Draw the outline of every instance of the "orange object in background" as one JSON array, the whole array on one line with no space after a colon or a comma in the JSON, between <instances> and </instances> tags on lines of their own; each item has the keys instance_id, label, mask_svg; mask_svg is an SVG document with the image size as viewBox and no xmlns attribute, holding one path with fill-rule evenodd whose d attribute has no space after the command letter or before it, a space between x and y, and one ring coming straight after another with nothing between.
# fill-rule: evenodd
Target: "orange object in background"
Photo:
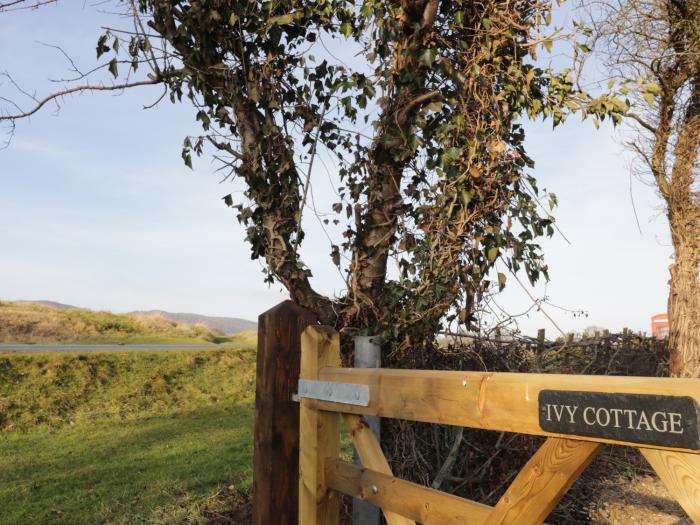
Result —
<instances>
[{"instance_id":1,"label":"orange object in background","mask_svg":"<svg viewBox=\"0 0 700 525\"><path fill-rule=\"evenodd\" d=\"M669 337L670 324L668 314L664 313L652 316L651 321L651 328L652 336L658 339L663 339Z\"/></svg>"}]
</instances>

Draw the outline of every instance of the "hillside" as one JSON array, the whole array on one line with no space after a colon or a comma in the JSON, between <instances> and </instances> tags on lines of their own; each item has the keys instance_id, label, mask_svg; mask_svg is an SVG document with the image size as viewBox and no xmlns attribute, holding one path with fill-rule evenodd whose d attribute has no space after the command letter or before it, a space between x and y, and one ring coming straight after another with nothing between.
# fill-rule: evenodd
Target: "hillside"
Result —
<instances>
[{"instance_id":1,"label":"hillside","mask_svg":"<svg viewBox=\"0 0 700 525\"><path fill-rule=\"evenodd\" d=\"M130 313L137 315L159 315L167 319L192 325L197 324L203 325L212 330L229 335L257 330L257 323L244 319L227 317L209 316L191 313L174 313L161 310L151 310L149 311L138 311Z\"/></svg>"},{"instance_id":2,"label":"hillside","mask_svg":"<svg viewBox=\"0 0 700 525\"><path fill-rule=\"evenodd\" d=\"M191 325L166 318L161 315L116 314L109 312L98 312L84 309L48 306L37 303L0 301L0 343L50 343L135 344L158 343L164 344L225 342L230 339L202 324Z\"/></svg>"},{"instance_id":3,"label":"hillside","mask_svg":"<svg viewBox=\"0 0 700 525\"><path fill-rule=\"evenodd\" d=\"M30 301L22 300L24 301L14 301L15 303L24 304L35 304L51 308L62 309L82 309L78 307L58 302L46 300Z\"/></svg>"}]
</instances>

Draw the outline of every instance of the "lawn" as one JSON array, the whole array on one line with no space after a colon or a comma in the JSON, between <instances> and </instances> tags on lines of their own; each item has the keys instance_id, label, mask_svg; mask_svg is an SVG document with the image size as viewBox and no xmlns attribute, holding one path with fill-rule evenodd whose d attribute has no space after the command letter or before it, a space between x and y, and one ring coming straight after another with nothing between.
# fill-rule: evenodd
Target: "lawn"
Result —
<instances>
[{"instance_id":1,"label":"lawn","mask_svg":"<svg viewBox=\"0 0 700 525\"><path fill-rule=\"evenodd\" d=\"M130 524L135 523L196 523L203 520L202 510L222 506L228 497L249 490L251 482L253 413L254 409L254 349L217 349L157 352L127 351L114 352L0 354L0 523Z\"/></svg>"}]
</instances>

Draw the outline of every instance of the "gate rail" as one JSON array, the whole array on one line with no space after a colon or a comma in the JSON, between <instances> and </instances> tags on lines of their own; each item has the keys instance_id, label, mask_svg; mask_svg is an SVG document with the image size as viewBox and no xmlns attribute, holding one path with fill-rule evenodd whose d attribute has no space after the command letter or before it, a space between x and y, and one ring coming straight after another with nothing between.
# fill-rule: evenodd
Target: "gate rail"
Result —
<instances>
[{"instance_id":1,"label":"gate rail","mask_svg":"<svg viewBox=\"0 0 700 525\"><path fill-rule=\"evenodd\" d=\"M299 523L305 525L339 525L340 493L367 500L381 508L389 525L441 524L484 525L509 524L540 525L605 444L613 444L637 447L695 523L700 523L700 379L655 378L349 368L341 367L338 335L331 327L309 326L302 334L300 406ZM494 508L394 477L377 440L361 416L365 415L545 436L547 440L521 470ZM342 415L363 466L354 465L340 460L340 420Z\"/></svg>"}]
</instances>

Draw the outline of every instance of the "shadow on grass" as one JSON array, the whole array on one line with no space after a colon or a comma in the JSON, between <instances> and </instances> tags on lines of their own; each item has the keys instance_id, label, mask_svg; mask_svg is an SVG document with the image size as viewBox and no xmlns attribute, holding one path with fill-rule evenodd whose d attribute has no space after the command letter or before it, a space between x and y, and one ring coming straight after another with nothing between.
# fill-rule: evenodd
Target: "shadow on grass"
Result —
<instances>
[{"instance_id":1,"label":"shadow on grass","mask_svg":"<svg viewBox=\"0 0 700 525\"><path fill-rule=\"evenodd\" d=\"M249 485L252 461L253 404L232 402L135 421L75 425L52 432L45 430L33 432L0 435L0 524L28 523L85 524L112 523L117 524L152 523L153 509L165 507L184 497L194 499L208 497L221 483L245 488Z\"/></svg>"}]
</instances>

